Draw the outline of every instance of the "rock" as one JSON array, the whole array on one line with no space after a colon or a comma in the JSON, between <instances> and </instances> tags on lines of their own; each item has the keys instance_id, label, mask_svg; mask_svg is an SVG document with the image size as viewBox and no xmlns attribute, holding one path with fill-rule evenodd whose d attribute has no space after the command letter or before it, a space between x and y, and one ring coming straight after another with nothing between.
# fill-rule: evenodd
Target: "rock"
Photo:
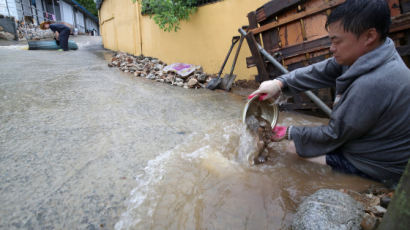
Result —
<instances>
[{"instance_id":1,"label":"rock","mask_svg":"<svg viewBox=\"0 0 410 230\"><path fill-rule=\"evenodd\" d=\"M189 88L193 88L198 82L195 78L191 78L188 82L188 84L187 84Z\"/></svg>"},{"instance_id":2,"label":"rock","mask_svg":"<svg viewBox=\"0 0 410 230\"><path fill-rule=\"evenodd\" d=\"M182 82L183 84L184 80L178 77L176 79L175 77L175 82L179 83Z\"/></svg>"},{"instance_id":3,"label":"rock","mask_svg":"<svg viewBox=\"0 0 410 230\"><path fill-rule=\"evenodd\" d=\"M307 229L359 229L363 214L363 209L360 203L356 201L348 195L336 190L322 189L305 199L299 207L294 217L292 224L292 229L296 230Z\"/></svg>"},{"instance_id":4,"label":"rock","mask_svg":"<svg viewBox=\"0 0 410 230\"><path fill-rule=\"evenodd\" d=\"M148 74L146 78L149 79L155 79L156 78L154 74L153 73L149 73L151 74Z\"/></svg>"},{"instance_id":5,"label":"rock","mask_svg":"<svg viewBox=\"0 0 410 230\"><path fill-rule=\"evenodd\" d=\"M169 73L165 79L165 82L170 83L172 83L174 80L174 75L170 74Z\"/></svg>"},{"instance_id":6,"label":"rock","mask_svg":"<svg viewBox=\"0 0 410 230\"><path fill-rule=\"evenodd\" d=\"M163 69L163 66L161 64L157 64L154 66L154 70L157 71L159 71Z\"/></svg>"},{"instance_id":7,"label":"rock","mask_svg":"<svg viewBox=\"0 0 410 230\"><path fill-rule=\"evenodd\" d=\"M114 65L112 63L108 63L108 67L113 67Z\"/></svg>"},{"instance_id":8,"label":"rock","mask_svg":"<svg viewBox=\"0 0 410 230\"><path fill-rule=\"evenodd\" d=\"M391 201L391 197L387 196L385 196L381 198L380 201L380 205L385 208L387 209L388 206Z\"/></svg>"},{"instance_id":9,"label":"rock","mask_svg":"<svg viewBox=\"0 0 410 230\"><path fill-rule=\"evenodd\" d=\"M381 217L385 214L387 210L381 206L377 205L377 206L372 207L370 211L374 213L377 216Z\"/></svg>"},{"instance_id":10,"label":"rock","mask_svg":"<svg viewBox=\"0 0 410 230\"><path fill-rule=\"evenodd\" d=\"M207 79L207 75L203 73L201 74L197 74L196 79L197 77L198 82L203 83L205 83Z\"/></svg>"},{"instance_id":11,"label":"rock","mask_svg":"<svg viewBox=\"0 0 410 230\"><path fill-rule=\"evenodd\" d=\"M8 32L2 31L0 31L0 39L11 40L12 40L16 37L14 35Z\"/></svg>"},{"instance_id":12,"label":"rock","mask_svg":"<svg viewBox=\"0 0 410 230\"><path fill-rule=\"evenodd\" d=\"M184 83L182 82L176 82L176 85L180 87L183 87L184 85Z\"/></svg>"},{"instance_id":13,"label":"rock","mask_svg":"<svg viewBox=\"0 0 410 230\"><path fill-rule=\"evenodd\" d=\"M367 213L365 213L362 220L361 224L360 224L363 230L371 230L376 229L377 225L377 219L376 217L371 215Z\"/></svg>"},{"instance_id":14,"label":"rock","mask_svg":"<svg viewBox=\"0 0 410 230\"><path fill-rule=\"evenodd\" d=\"M0 27L0 31L3 31L4 29L1 25Z\"/></svg>"}]
</instances>

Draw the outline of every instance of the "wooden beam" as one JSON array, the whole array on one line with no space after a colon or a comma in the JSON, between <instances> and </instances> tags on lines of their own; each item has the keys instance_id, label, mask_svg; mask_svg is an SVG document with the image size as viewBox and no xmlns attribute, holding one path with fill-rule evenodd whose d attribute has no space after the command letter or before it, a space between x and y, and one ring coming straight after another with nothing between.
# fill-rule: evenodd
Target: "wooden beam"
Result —
<instances>
[{"instance_id":1,"label":"wooden beam","mask_svg":"<svg viewBox=\"0 0 410 230\"><path fill-rule=\"evenodd\" d=\"M322 12L339 5L343 3L346 0L331 0L331 1L323 3L320 7L315 8L298 13L287 17L281 20L276 21L265 25L255 29L251 30L253 34L257 34L271 29L280 26L296 21L308 16Z\"/></svg>"},{"instance_id":2,"label":"wooden beam","mask_svg":"<svg viewBox=\"0 0 410 230\"><path fill-rule=\"evenodd\" d=\"M272 0L256 10L257 18L257 22L261 22L265 20L271 16L280 12L300 2L300 0Z\"/></svg>"},{"instance_id":3,"label":"wooden beam","mask_svg":"<svg viewBox=\"0 0 410 230\"><path fill-rule=\"evenodd\" d=\"M326 48L329 48L331 43L329 37L327 36L323 36L323 37L310 41L308 41L290 46L278 49L269 50L269 53L274 54L272 53L280 52L283 58L287 58L299 55L306 53L312 52Z\"/></svg>"},{"instance_id":4,"label":"wooden beam","mask_svg":"<svg viewBox=\"0 0 410 230\"><path fill-rule=\"evenodd\" d=\"M258 70L258 75L256 80L259 82L266 81L264 80L269 80L269 75L266 69L266 66L260 53L257 47L257 45L254 34L250 32L246 35L246 39L257 68Z\"/></svg>"}]
</instances>

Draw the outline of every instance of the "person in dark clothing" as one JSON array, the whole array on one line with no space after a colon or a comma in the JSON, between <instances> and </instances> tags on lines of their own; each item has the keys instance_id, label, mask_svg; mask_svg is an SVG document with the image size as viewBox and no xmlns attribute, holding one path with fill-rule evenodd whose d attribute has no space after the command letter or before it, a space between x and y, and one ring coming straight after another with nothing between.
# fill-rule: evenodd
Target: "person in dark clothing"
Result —
<instances>
[{"instance_id":1,"label":"person in dark clothing","mask_svg":"<svg viewBox=\"0 0 410 230\"><path fill-rule=\"evenodd\" d=\"M64 51L68 51L68 42L69 36L71 31L69 27L63 24L47 22L43 22L42 24L41 22L40 28L44 30L49 29L51 29L55 34L55 38L58 43L60 46Z\"/></svg>"},{"instance_id":2,"label":"person in dark clothing","mask_svg":"<svg viewBox=\"0 0 410 230\"><path fill-rule=\"evenodd\" d=\"M333 53L333 57L321 62L295 70L274 80L263 82L257 91L252 93L250 97L259 96L260 100L278 96L282 90L289 93L297 93L312 89L335 87L336 92L334 105L328 125L317 127L291 127L278 126L274 128L272 139L278 141L285 139L290 140L288 150L303 158L320 163L330 165L333 169L370 178L390 185L398 182L410 157L410 71L396 51L393 41L387 36L391 22L389 7L385 0L348 0L331 12L327 20L326 25L331 41L330 51Z\"/></svg>"}]
</instances>

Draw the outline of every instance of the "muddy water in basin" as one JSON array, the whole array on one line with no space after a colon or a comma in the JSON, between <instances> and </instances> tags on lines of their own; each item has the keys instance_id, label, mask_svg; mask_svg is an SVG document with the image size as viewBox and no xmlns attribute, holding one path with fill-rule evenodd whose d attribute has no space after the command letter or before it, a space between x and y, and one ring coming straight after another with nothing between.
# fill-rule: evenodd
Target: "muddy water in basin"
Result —
<instances>
[{"instance_id":1,"label":"muddy water in basin","mask_svg":"<svg viewBox=\"0 0 410 230\"><path fill-rule=\"evenodd\" d=\"M133 189L127 202L128 208L122 215L116 225L116 229L287 229L298 204L307 196L321 188L330 188L337 189L346 188L359 191L368 188L373 182L361 178L336 173L326 166L321 166L301 160L286 154L285 149L286 142L278 143L275 149L275 159L270 163L255 166L249 163L252 138L239 121L210 129L206 135L193 134L182 144L170 151L165 152L154 159L149 161L144 170L136 173L137 186ZM298 125L319 125L323 123L323 119L319 119L287 113L282 113L279 123L285 125L291 124Z\"/></svg>"}]
</instances>

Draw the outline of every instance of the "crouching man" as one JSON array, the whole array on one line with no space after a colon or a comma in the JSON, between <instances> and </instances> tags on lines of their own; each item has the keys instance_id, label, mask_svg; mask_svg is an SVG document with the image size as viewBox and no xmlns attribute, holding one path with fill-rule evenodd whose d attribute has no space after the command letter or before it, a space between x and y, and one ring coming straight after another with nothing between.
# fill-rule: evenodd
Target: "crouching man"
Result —
<instances>
[{"instance_id":1,"label":"crouching man","mask_svg":"<svg viewBox=\"0 0 410 230\"><path fill-rule=\"evenodd\" d=\"M68 45L68 41L71 30L70 29L67 25L61 23L58 23L44 22L40 24L40 28L44 30L50 29L54 32L56 41L64 51L68 51L69 50Z\"/></svg>"},{"instance_id":2,"label":"crouching man","mask_svg":"<svg viewBox=\"0 0 410 230\"><path fill-rule=\"evenodd\" d=\"M274 129L273 139L277 141L284 139L291 140L287 149L303 158L324 164L330 165L333 169L347 173L359 175L386 183L396 183L401 176L410 157L410 72L395 49L393 41L387 37L391 21L389 8L385 0L348 0L332 11L327 20L326 25L331 41L330 50L333 54L333 58L293 71L274 80L263 82L258 89L249 96L259 96L262 100L279 95L282 90L292 93L299 93L307 90L331 87L336 87L336 97L330 120L328 125L317 127L284 127L279 126Z\"/></svg>"}]
</instances>

